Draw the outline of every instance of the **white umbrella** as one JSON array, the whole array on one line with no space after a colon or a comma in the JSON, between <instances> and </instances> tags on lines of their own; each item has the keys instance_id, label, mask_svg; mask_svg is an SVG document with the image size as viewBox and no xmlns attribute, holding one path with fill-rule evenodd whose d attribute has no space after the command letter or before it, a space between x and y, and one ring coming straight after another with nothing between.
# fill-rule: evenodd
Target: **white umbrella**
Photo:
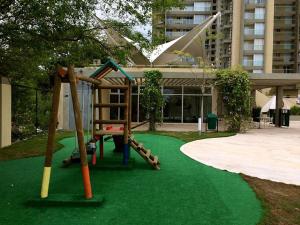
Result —
<instances>
[{"instance_id":1,"label":"white umbrella","mask_svg":"<svg viewBox=\"0 0 300 225\"><path fill-rule=\"evenodd\" d=\"M276 108L276 96L274 96L262 107L261 112L263 113L267 113L271 108L271 110L275 110ZM285 99L283 99L283 104L284 104L282 108L283 109L285 109L290 110L291 106L291 104Z\"/></svg>"}]
</instances>

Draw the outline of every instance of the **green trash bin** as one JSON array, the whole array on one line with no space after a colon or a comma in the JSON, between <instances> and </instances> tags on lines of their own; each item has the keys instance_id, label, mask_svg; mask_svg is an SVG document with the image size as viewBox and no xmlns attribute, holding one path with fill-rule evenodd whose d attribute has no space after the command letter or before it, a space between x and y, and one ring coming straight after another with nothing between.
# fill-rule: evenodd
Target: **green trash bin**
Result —
<instances>
[{"instance_id":1,"label":"green trash bin","mask_svg":"<svg viewBox=\"0 0 300 225\"><path fill-rule=\"evenodd\" d=\"M208 130L216 130L218 125L218 119L217 115L213 113L209 113L207 117L207 124Z\"/></svg>"}]
</instances>

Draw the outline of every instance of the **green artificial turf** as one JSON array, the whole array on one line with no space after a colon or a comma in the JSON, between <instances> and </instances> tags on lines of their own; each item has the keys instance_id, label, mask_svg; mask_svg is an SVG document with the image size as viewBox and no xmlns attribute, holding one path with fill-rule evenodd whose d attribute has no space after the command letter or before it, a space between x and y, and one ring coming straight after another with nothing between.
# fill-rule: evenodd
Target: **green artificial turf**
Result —
<instances>
[{"instance_id":1,"label":"green artificial turf","mask_svg":"<svg viewBox=\"0 0 300 225\"><path fill-rule=\"evenodd\" d=\"M135 139L141 142L154 153L159 156L161 164L161 170L157 171L151 169L139 155L133 151L131 155L134 161L134 169L126 170L118 170L110 169L90 171L93 193L104 197L104 203L99 207L29 207L24 203L39 196L44 157L40 157L0 162L0 191L1 195L0 208L0 224L8 225L13 224L31 225L38 224L45 225L50 224L58 225L62 224L83 225L91 224L112 225L151 225L155 224L162 225L200 225L204 224L211 225L253 225L258 223L262 215L262 208L254 193L239 175L218 170L201 164L189 158L180 152L180 147L184 142L172 137L144 134L136 134ZM61 161L71 153L74 146L74 138L67 138L60 142L66 147L55 153L49 195L62 194L83 194L82 179L79 166L71 166L67 168L61 168ZM113 145L111 141L105 144L105 157L109 159L115 156L111 151Z\"/></svg>"}]
</instances>

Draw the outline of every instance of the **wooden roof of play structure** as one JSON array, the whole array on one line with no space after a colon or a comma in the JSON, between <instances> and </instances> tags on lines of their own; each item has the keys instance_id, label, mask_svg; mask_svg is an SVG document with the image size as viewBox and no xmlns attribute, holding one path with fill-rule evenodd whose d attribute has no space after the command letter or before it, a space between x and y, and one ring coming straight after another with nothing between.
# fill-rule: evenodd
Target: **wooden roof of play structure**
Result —
<instances>
[{"instance_id":1,"label":"wooden roof of play structure","mask_svg":"<svg viewBox=\"0 0 300 225\"><path fill-rule=\"evenodd\" d=\"M90 77L96 79L100 79L104 78L107 74L114 70L115 72L120 71L128 80L133 81L135 80L119 66L114 60L110 59L105 63L105 64L100 67L94 72L90 75Z\"/></svg>"}]
</instances>

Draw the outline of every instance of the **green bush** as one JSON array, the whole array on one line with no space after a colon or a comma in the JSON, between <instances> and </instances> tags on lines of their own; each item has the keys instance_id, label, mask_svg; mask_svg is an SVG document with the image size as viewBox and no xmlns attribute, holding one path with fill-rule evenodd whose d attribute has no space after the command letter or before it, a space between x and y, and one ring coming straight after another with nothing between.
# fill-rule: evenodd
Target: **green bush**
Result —
<instances>
[{"instance_id":1,"label":"green bush","mask_svg":"<svg viewBox=\"0 0 300 225\"><path fill-rule=\"evenodd\" d=\"M227 122L229 131L239 132L243 130L245 125L249 119L250 115L250 102L251 98L250 91L250 85L249 76L247 72L239 68L237 69L226 69L220 70L216 72L216 85L221 93L223 102L226 110L225 115L225 121Z\"/></svg>"},{"instance_id":2,"label":"green bush","mask_svg":"<svg viewBox=\"0 0 300 225\"><path fill-rule=\"evenodd\" d=\"M290 112L291 115L300 115L300 107L296 106L292 106L294 107L291 107Z\"/></svg>"},{"instance_id":3,"label":"green bush","mask_svg":"<svg viewBox=\"0 0 300 225\"><path fill-rule=\"evenodd\" d=\"M142 93L141 98L141 105L149 117L149 130L151 131L155 131L155 123L161 121L161 110L163 106L164 102L163 96L161 92L160 83L160 82L162 78L162 74L160 71L156 70L150 70L152 71L148 71L144 72L145 83L145 87Z\"/></svg>"}]
</instances>

